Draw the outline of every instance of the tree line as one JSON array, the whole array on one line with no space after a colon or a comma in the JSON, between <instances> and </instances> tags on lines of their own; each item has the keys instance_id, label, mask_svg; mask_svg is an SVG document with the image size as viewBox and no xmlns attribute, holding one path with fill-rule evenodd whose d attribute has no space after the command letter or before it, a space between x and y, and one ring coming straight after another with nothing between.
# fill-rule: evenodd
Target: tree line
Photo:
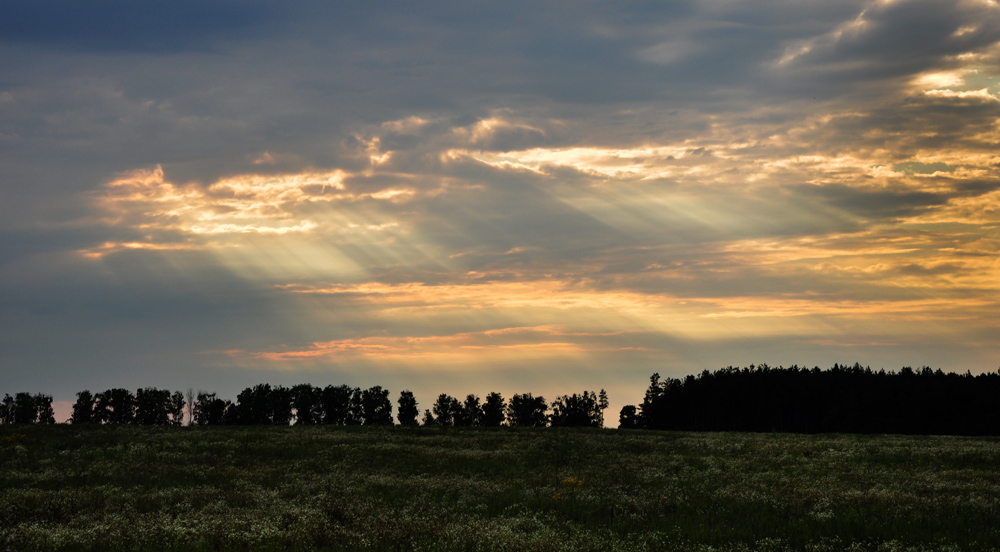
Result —
<instances>
[{"instance_id":1,"label":"tree line","mask_svg":"<svg viewBox=\"0 0 1000 552\"><path fill-rule=\"evenodd\" d=\"M622 407L618 427L629 429L760 432L991 435L1000 435L1000 372L977 375L950 373L925 367L915 370L907 366L897 372L875 371L856 363L852 366L835 365L828 370L760 365L741 368L728 367L678 379L662 379L653 373L642 404Z\"/></svg>"},{"instance_id":2,"label":"tree line","mask_svg":"<svg viewBox=\"0 0 1000 552\"><path fill-rule=\"evenodd\" d=\"M52 406L52 396L39 393L35 394L24 392L18 392L12 397L7 393L0 405L0 423L7 424L39 423L46 424L55 423L54 412Z\"/></svg>"},{"instance_id":3,"label":"tree line","mask_svg":"<svg viewBox=\"0 0 1000 552\"><path fill-rule=\"evenodd\" d=\"M678 379L652 375L642 403L621 408L618 428L665 430L815 433L862 433L1000 435L1000 372L976 375L948 373L926 367L915 370L907 366L897 372L875 371L859 365L835 365L830 369L770 366L728 367ZM379 386L363 389L346 385L319 387L306 383L288 387L262 384L244 389L233 402L206 391L184 393L153 388L130 390L118 388L92 394L89 390L78 392L70 423L182 425L185 419L192 425L365 425L519 427L603 427L608 400L605 391L560 396L550 403L530 393L514 394L509 400L494 391L483 399L471 393L462 400L443 393L422 413L411 390L400 391L395 410L388 390ZM0 401L0 424L55 423L51 395L21 392Z\"/></svg>"},{"instance_id":4,"label":"tree line","mask_svg":"<svg viewBox=\"0 0 1000 552\"><path fill-rule=\"evenodd\" d=\"M186 416L189 424L204 426L227 425L398 425L510 427L604 427L603 411L609 406L605 390L561 396L551 403L530 393L514 394L508 402L500 393L489 393L483 402L477 395L470 394L463 401L441 393L419 421L418 404L412 392L404 389L398 397L395 419L389 391L377 385L364 390L346 385L319 387L305 383L289 387L261 384L246 388L232 402L205 391L183 393L146 387L132 393L129 389L117 388L95 393L85 390L78 393L69 423L77 424L182 425ZM31 423L55 423L51 395L16 393L14 397L7 395L0 405L0 423L9 424Z\"/></svg>"}]
</instances>

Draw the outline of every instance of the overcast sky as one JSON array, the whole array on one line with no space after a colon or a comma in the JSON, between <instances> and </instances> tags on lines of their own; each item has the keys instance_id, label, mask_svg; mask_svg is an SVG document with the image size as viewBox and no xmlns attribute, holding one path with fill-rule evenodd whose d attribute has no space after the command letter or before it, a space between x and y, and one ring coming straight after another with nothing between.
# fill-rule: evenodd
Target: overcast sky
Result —
<instances>
[{"instance_id":1,"label":"overcast sky","mask_svg":"<svg viewBox=\"0 0 1000 552\"><path fill-rule=\"evenodd\" d=\"M213 390L230 399L253 383L382 385L394 393L409 387L425 409L439 393L530 392L548 397L604 387L612 399L611 426L621 405L640 402L651 373L674 377L732 365L869 365L874 369L924 366L975 374L1000 367L1000 8L994 0L565 2L273 3L247 1L95 2L8 0L0 4L0 392L42 391L68 402L82 389L157 387Z\"/></svg>"}]
</instances>

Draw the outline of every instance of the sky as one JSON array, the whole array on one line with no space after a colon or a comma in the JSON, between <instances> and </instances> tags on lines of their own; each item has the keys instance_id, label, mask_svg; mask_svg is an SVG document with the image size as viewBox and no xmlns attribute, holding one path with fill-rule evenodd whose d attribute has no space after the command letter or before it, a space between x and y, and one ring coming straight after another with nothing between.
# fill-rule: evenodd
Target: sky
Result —
<instances>
[{"instance_id":1,"label":"sky","mask_svg":"<svg viewBox=\"0 0 1000 552\"><path fill-rule=\"evenodd\" d=\"M639 403L653 371L667 377L748 364L819 366L858 362L874 369L928 366L949 371L993 372L1000 364L1000 7L995 0L683 0L668 2L269 2L224 0L157 2L8 0L0 4L0 392L43 392L53 395L65 419L76 391L148 387L212 390L229 399L254 383L336 385L413 390L422 410L439 394L535 393L549 397L605 388L610 396L609 426L622 405Z\"/></svg>"}]
</instances>

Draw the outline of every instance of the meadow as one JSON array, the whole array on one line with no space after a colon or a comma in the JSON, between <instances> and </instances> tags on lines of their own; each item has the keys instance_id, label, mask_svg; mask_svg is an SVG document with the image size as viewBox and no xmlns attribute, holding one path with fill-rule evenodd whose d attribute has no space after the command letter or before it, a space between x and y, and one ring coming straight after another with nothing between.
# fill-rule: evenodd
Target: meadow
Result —
<instances>
[{"instance_id":1,"label":"meadow","mask_svg":"<svg viewBox=\"0 0 1000 552\"><path fill-rule=\"evenodd\" d=\"M1000 442L997 438L668 432L585 429L224 426L220 427L56 426L29 425L0 427L0 550L27 551L70 550L710 550L911 551L1000 549Z\"/></svg>"}]
</instances>

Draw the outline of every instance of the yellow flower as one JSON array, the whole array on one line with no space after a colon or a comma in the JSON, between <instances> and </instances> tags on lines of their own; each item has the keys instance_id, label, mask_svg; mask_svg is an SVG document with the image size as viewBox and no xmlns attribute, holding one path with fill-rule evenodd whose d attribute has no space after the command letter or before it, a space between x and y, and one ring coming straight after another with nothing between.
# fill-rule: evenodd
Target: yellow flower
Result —
<instances>
[{"instance_id":1,"label":"yellow flower","mask_svg":"<svg viewBox=\"0 0 1000 552\"><path fill-rule=\"evenodd\" d=\"M578 487L582 486L582 480L575 478L567 478L562 481L562 486L568 490L574 487Z\"/></svg>"},{"instance_id":2,"label":"yellow flower","mask_svg":"<svg viewBox=\"0 0 1000 552\"><path fill-rule=\"evenodd\" d=\"M558 491L553 495L553 499L559 500L563 500L572 498L577 487L582 486L582 481L576 478L568 478L561 481L562 491Z\"/></svg>"}]
</instances>

